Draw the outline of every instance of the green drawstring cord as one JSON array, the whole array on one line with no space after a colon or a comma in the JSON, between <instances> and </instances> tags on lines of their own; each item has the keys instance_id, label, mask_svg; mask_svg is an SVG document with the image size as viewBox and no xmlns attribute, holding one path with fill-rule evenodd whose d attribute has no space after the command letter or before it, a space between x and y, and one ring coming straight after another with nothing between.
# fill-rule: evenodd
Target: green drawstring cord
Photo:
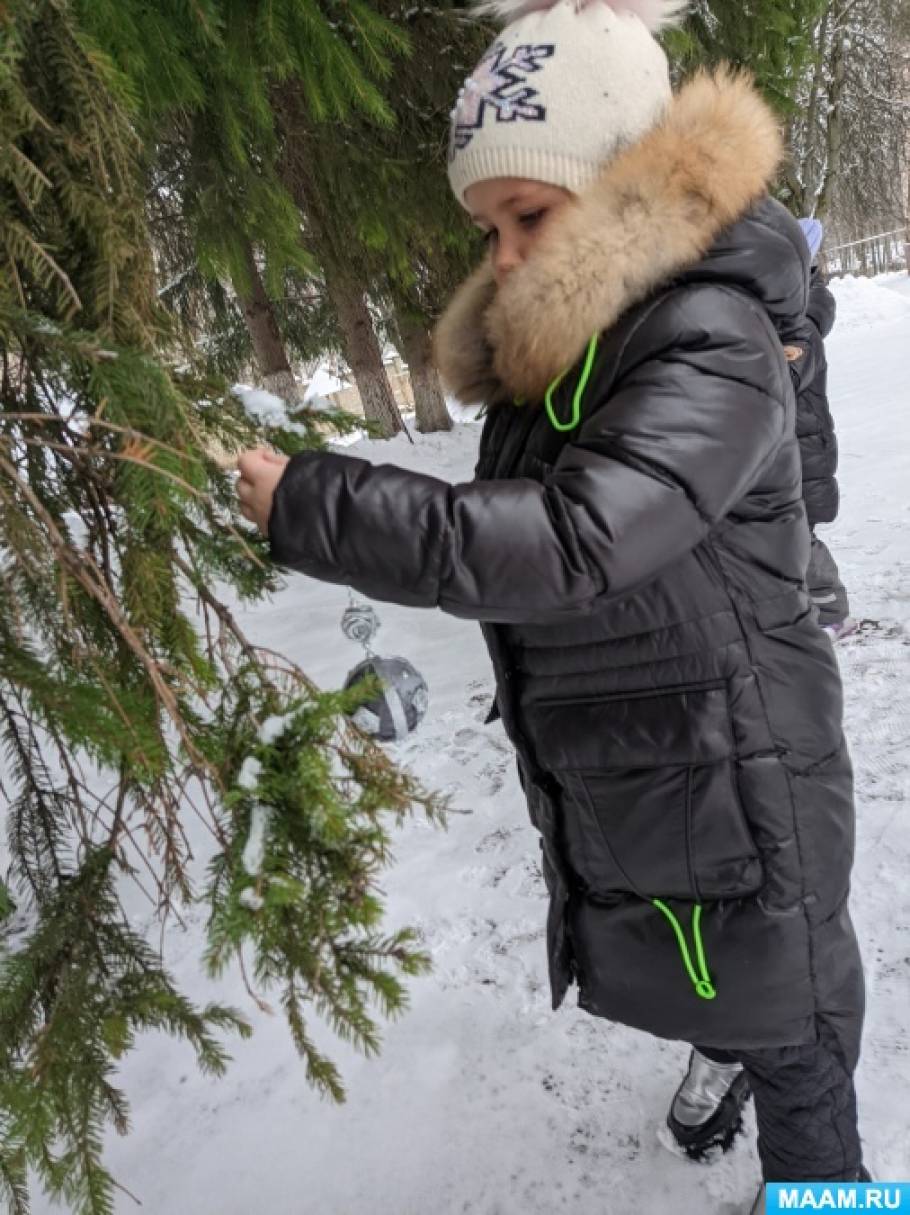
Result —
<instances>
[{"instance_id":1,"label":"green drawstring cord","mask_svg":"<svg viewBox=\"0 0 910 1215\"><path fill-rule=\"evenodd\" d=\"M575 429L580 422L583 398L592 373L599 339L599 335L595 334L589 341L584 366L573 396L572 415L569 421L564 423L557 417L553 404L553 396L557 389L568 374L568 370L560 374L548 388L545 398L545 405L550 422L557 432L564 433Z\"/></svg>"},{"instance_id":2,"label":"green drawstring cord","mask_svg":"<svg viewBox=\"0 0 910 1215\"><path fill-rule=\"evenodd\" d=\"M713 1000L716 996L716 990L708 972L700 925L702 910L701 904L695 904L692 921L692 930L698 966L698 974L693 964L683 927L674 912L661 900L654 899L653 903L662 913L670 924L676 936L683 962L697 995L704 1000Z\"/></svg>"}]
</instances>

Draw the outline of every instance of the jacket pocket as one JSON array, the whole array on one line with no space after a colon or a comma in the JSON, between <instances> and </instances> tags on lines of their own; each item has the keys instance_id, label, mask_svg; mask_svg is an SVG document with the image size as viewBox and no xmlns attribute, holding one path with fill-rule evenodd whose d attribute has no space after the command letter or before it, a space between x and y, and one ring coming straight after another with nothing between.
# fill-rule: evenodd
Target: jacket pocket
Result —
<instances>
[{"instance_id":1,"label":"jacket pocket","mask_svg":"<svg viewBox=\"0 0 910 1215\"><path fill-rule=\"evenodd\" d=\"M562 791L562 841L566 862L589 898L631 893L644 898L675 898L701 901L752 894L762 886L762 865L743 812L736 782L736 763L725 684L713 683L592 698L538 702L526 710L539 762L554 775Z\"/></svg>"}]
</instances>

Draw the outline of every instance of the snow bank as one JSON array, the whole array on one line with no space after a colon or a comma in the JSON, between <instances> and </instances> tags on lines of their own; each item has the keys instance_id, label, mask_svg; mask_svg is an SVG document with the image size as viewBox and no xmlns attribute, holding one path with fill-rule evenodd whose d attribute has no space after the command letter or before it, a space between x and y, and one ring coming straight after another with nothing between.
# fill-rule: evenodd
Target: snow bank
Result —
<instances>
[{"instance_id":1,"label":"snow bank","mask_svg":"<svg viewBox=\"0 0 910 1215\"><path fill-rule=\"evenodd\" d=\"M877 281L889 290L896 292L910 298L910 273L902 272L895 273L881 276Z\"/></svg>"},{"instance_id":2,"label":"snow bank","mask_svg":"<svg viewBox=\"0 0 910 1215\"><path fill-rule=\"evenodd\" d=\"M849 275L842 278L832 279L829 285L838 302L838 314L836 325L839 330L858 329L882 322L910 319L910 298L893 289L892 285L883 283L875 279L859 278Z\"/></svg>"}]
</instances>

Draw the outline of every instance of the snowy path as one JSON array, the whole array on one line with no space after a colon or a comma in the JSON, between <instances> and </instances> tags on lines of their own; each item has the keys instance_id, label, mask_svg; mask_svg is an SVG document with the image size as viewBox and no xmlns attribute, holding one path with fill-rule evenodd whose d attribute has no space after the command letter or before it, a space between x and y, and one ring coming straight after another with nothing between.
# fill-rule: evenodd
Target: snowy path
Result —
<instances>
[{"instance_id":1,"label":"snowy path","mask_svg":"<svg viewBox=\"0 0 910 1215\"><path fill-rule=\"evenodd\" d=\"M391 921L419 924L436 963L433 975L413 984L410 1013L387 1029L382 1057L367 1062L325 1037L349 1084L349 1104L334 1109L308 1091L280 1018L256 1013L237 982L218 989L254 1019L256 1035L235 1049L236 1064L223 1082L198 1078L187 1050L161 1037L147 1039L123 1069L135 1119L131 1137L110 1143L110 1164L151 1215L476 1215L658 1215L747 1210L758 1179L752 1134L713 1169L674 1159L658 1142L657 1131L687 1051L590 1018L569 1007L552 1015L545 986L543 927L545 903L535 844L500 727L481 725L489 700L490 674L476 629L443 616L382 607L379 652L406 654L426 673L432 693L431 716L400 752L431 786L452 790L456 810L446 834L414 822L400 833L396 866L386 880ZM826 532L860 616L878 619L892 632L847 642L840 651L847 685L849 730L858 776L859 833L855 912L869 972L870 1016L859 1088L870 1163L880 1179L910 1179L910 1016L910 632L910 362L910 302L871 283L843 289L841 323L830 346L834 405L843 453L843 517ZM359 654L337 631L346 593L295 578L279 597L244 620L258 637L290 653L326 685L339 682ZM450 437L422 440L416 450L397 440L385 457L455 479L469 475L478 431L467 424ZM201 915L188 933L171 932L172 958L182 982L200 994L212 992L196 975ZM117 1215L135 1208L122 1196Z\"/></svg>"}]
</instances>

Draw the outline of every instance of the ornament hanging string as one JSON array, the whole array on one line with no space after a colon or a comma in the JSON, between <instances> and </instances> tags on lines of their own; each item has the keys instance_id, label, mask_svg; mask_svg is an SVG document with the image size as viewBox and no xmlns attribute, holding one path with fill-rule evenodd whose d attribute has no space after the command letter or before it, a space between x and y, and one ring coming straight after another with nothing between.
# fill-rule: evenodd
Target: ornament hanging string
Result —
<instances>
[{"instance_id":1,"label":"ornament hanging string","mask_svg":"<svg viewBox=\"0 0 910 1215\"><path fill-rule=\"evenodd\" d=\"M349 605L344 612L341 621L341 630L346 638L361 645L367 657L371 657L375 654L371 644L381 625L379 616L370 604L355 601L353 594L349 591Z\"/></svg>"}]
</instances>

